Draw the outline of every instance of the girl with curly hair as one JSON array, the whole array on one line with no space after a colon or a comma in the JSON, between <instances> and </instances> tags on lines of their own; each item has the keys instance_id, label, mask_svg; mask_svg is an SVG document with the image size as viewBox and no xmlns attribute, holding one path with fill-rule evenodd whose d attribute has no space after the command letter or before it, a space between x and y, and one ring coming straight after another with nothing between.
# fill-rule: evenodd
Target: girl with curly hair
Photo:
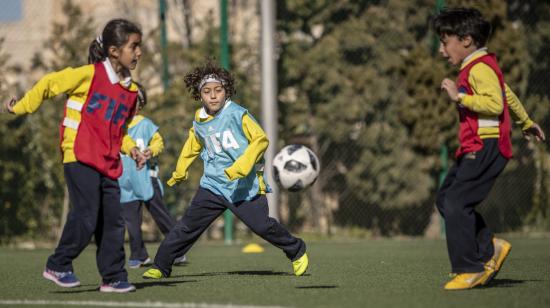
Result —
<instances>
[{"instance_id":1,"label":"girl with curly hair","mask_svg":"<svg viewBox=\"0 0 550 308\"><path fill-rule=\"evenodd\" d=\"M156 255L153 267L143 274L143 278L158 279L170 276L173 262L177 257L186 253L211 223L228 208L255 233L273 245L283 250L292 263L294 274L299 277L304 274L308 266L305 241L291 235L277 220L268 216L268 207L266 194L271 191L263 176L263 155L269 144L266 134L249 111L230 99L235 93L234 78L230 72L208 61L205 65L198 67L185 76L185 84L195 100L202 102L202 107L196 111L194 121L168 185L172 186L187 179L188 169L196 157L200 156L204 164L204 172L197 192L184 214L161 244Z\"/></svg>"}]
</instances>

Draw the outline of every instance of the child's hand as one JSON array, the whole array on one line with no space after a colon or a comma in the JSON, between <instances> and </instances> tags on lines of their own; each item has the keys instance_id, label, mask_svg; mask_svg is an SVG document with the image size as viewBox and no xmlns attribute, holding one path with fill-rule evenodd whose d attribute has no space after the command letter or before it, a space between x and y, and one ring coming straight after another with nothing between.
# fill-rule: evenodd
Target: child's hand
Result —
<instances>
[{"instance_id":1,"label":"child's hand","mask_svg":"<svg viewBox=\"0 0 550 308\"><path fill-rule=\"evenodd\" d=\"M13 107L17 101L15 97L13 97L8 101L4 102L0 109L0 113L6 113L6 112L14 114L13 113Z\"/></svg>"},{"instance_id":2,"label":"child's hand","mask_svg":"<svg viewBox=\"0 0 550 308\"><path fill-rule=\"evenodd\" d=\"M458 94L459 94L456 84L454 81L448 78L446 78L442 81L441 86L441 90L446 90L449 97L453 102L458 102L459 100Z\"/></svg>"},{"instance_id":3,"label":"child's hand","mask_svg":"<svg viewBox=\"0 0 550 308\"><path fill-rule=\"evenodd\" d=\"M146 149L142 152L145 157L147 160L151 159L152 155L152 151L148 148Z\"/></svg>"},{"instance_id":4,"label":"child's hand","mask_svg":"<svg viewBox=\"0 0 550 308\"><path fill-rule=\"evenodd\" d=\"M523 130L524 139L531 140L531 136L535 136L536 141L544 141L545 139L545 134L537 123L534 123L532 126L525 130Z\"/></svg>"},{"instance_id":5,"label":"child's hand","mask_svg":"<svg viewBox=\"0 0 550 308\"><path fill-rule=\"evenodd\" d=\"M137 147L133 147L135 148L132 148L130 153L133 160L134 159L135 161L137 166L137 170L139 170L143 168L147 160L144 154L140 152L138 148Z\"/></svg>"}]
</instances>

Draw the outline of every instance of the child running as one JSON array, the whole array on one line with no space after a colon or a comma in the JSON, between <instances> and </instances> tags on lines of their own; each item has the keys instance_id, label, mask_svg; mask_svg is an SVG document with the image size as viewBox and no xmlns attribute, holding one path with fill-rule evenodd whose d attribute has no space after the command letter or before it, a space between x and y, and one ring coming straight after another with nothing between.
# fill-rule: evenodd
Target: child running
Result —
<instances>
[{"instance_id":1,"label":"child running","mask_svg":"<svg viewBox=\"0 0 550 308\"><path fill-rule=\"evenodd\" d=\"M121 200L123 211L123 215L129 236L131 253L128 263L129 268L137 268L152 264L143 240L141 232L143 204L147 208L160 230L165 236L172 229L176 221L169 213L163 201L163 188L158 175L158 165L154 159L161 153L164 148L163 138L158 131L158 127L149 119L136 113L128 127L128 133L148 160L144 168L137 171L135 161L126 155L122 155L123 169L123 174L118 180L121 191ZM135 82L138 88L138 113L144 108L147 102L147 94L145 88L140 84ZM187 260L183 254L173 262L177 265L182 264Z\"/></svg>"},{"instance_id":2,"label":"child running","mask_svg":"<svg viewBox=\"0 0 550 308\"><path fill-rule=\"evenodd\" d=\"M305 243L292 235L276 220L268 216L268 206L265 194L270 190L264 179L262 169L263 156L269 142L263 130L247 110L230 99L235 93L234 78L230 72L208 61L205 65L197 68L185 76L185 84L195 100L202 102L202 107L196 111L194 121L177 163L176 169L168 183L171 186L187 179L189 166L199 154L204 164L204 173L201 179L199 188L185 213L161 244L156 255L153 267L143 274L143 278L158 279L170 276L172 264L176 257L187 252L211 223L228 208L255 233L275 246L283 250L292 263L295 276L302 276L308 267L308 258Z\"/></svg>"},{"instance_id":3,"label":"child running","mask_svg":"<svg viewBox=\"0 0 550 308\"><path fill-rule=\"evenodd\" d=\"M488 195L496 179L512 156L510 110L513 116L521 126L525 136L534 135L537 141L544 140L545 136L540 127L530 119L520 101L504 82L504 78L494 55L487 52L486 43L490 35L491 27L478 10L471 8L456 8L444 10L434 18L432 26L440 38L440 54L452 64L461 67L456 82L446 77L441 84L441 88L446 91L451 101L455 103L459 114L459 139L460 145L456 153L456 162L449 171L438 193L436 202L438 209L445 220L447 246L454 277L444 286L444 290L460 290L488 284L500 270L504 261L511 250L511 244L502 239L496 238L486 224L483 218L475 209Z\"/></svg>"},{"instance_id":4,"label":"child running","mask_svg":"<svg viewBox=\"0 0 550 308\"><path fill-rule=\"evenodd\" d=\"M121 214L120 193L117 178L123 173L119 152L128 153L137 163L138 169L144 166L145 158L125 131L126 124L133 115L136 107L137 89L131 78L130 71L134 69L141 56L141 29L132 22L122 19L113 19L107 23L101 35L92 42L89 51L89 65L66 69L45 75L20 101L12 100L6 103L7 110L18 115L35 112L45 100L64 93L68 96L65 107L65 116L61 125L61 149L63 157L65 178L72 206L55 253L48 258L43 277L62 287L75 287L81 284L74 273L73 261L88 245L93 235L97 246L96 258L97 266L103 281L98 291L122 293L134 291L135 287L129 283L124 265L125 261L124 245L124 221Z\"/></svg>"}]
</instances>

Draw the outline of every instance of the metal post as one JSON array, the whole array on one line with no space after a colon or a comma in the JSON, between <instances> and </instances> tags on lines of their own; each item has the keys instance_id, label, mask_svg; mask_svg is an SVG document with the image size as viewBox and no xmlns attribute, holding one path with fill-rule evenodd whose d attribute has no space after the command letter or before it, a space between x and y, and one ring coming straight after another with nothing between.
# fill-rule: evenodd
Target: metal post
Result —
<instances>
[{"instance_id":1,"label":"metal post","mask_svg":"<svg viewBox=\"0 0 550 308\"><path fill-rule=\"evenodd\" d=\"M438 184L439 188L442 184L448 172L448 148L446 144L442 144L440 148L440 170ZM432 44L432 55L436 55L438 51L440 42L439 43L439 38L437 35L433 35ZM435 11L436 14L440 12L445 6L445 0L436 0L436 4ZM440 233L442 237L445 237L445 223L443 218L441 216L440 221Z\"/></svg>"},{"instance_id":2,"label":"metal post","mask_svg":"<svg viewBox=\"0 0 550 308\"><path fill-rule=\"evenodd\" d=\"M228 25L227 4L227 0L220 0L220 60L222 67L228 70L230 69L229 53L228 34ZM233 240L233 216L230 210L226 210L224 214L224 239L226 244L232 244Z\"/></svg>"},{"instance_id":3,"label":"metal post","mask_svg":"<svg viewBox=\"0 0 550 308\"><path fill-rule=\"evenodd\" d=\"M269 206L269 215L278 220L278 191L272 173L272 161L276 153L278 137L278 131L277 118L278 114L276 97L277 93L277 77L275 47L274 37L275 35L275 19L276 13L275 2L271 0L260 0L261 6L261 18L262 22L261 31L261 48L262 54L261 58L262 64L261 68L262 88L262 123L268 137L270 144L264 155L265 159L265 170L264 174L273 192L267 195Z\"/></svg>"},{"instance_id":4,"label":"metal post","mask_svg":"<svg viewBox=\"0 0 550 308\"><path fill-rule=\"evenodd\" d=\"M432 55L434 55L438 52L440 41L439 43L439 38L437 35L433 35L432 38ZM438 14L445 6L445 0L436 0L435 13Z\"/></svg>"},{"instance_id":5,"label":"metal post","mask_svg":"<svg viewBox=\"0 0 550 308\"><path fill-rule=\"evenodd\" d=\"M162 60L162 76L163 88L166 93L169 86L170 81L169 80L168 59L167 48L167 42L166 19L166 0L159 0L159 11L160 33L160 44Z\"/></svg>"}]
</instances>

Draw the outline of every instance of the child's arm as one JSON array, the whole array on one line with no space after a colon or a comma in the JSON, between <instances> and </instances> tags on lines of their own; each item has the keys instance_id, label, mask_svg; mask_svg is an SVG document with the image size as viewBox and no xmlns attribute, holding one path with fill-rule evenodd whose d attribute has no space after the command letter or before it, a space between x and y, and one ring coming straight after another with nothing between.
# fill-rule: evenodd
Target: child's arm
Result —
<instances>
[{"instance_id":1,"label":"child's arm","mask_svg":"<svg viewBox=\"0 0 550 308\"><path fill-rule=\"evenodd\" d=\"M164 148L163 138L158 131L152 136L151 142L150 140L148 147L144 150L143 154L145 155L147 159L158 156L163 150Z\"/></svg>"},{"instance_id":2,"label":"child's arm","mask_svg":"<svg viewBox=\"0 0 550 308\"><path fill-rule=\"evenodd\" d=\"M535 136L537 141L545 140L545 135L539 125L530 119L521 102L514 92L510 88L506 83L505 85L505 92L509 108L512 112L511 115L515 122L520 125L525 138L529 140L531 135Z\"/></svg>"},{"instance_id":3,"label":"child's arm","mask_svg":"<svg viewBox=\"0 0 550 308\"><path fill-rule=\"evenodd\" d=\"M495 72L488 66L482 63L472 66L468 79L473 92L473 94L459 93L455 82L447 78L442 81L442 89L446 90L449 96L452 100L477 113L487 116L499 116L503 111L503 102L502 92L498 78Z\"/></svg>"},{"instance_id":4,"label":"child's arm","mask_svg":"<svg viewBox=\"0 0 550 308\"><path fill-rule=\"evenodd\" d=\"M147 159L143 153L140 150L136 143L131 137L128 133L128 128L130 124L135 116L135 114L127 118L125 123L122 129L122 134L123 134L121 147L120 151L125 154L131 157L136 163L136 167L138 170L142 169L147 161Z\"/></svg>"},{"instance_id":5,"label":"child's arm","mask_svg":"<svg viewBox=\"0 0 550 308\"><path fill-rule=\"evenodd\" d=\"M226 175L230 180L235 180L247 176L251 171L255 164L261 160L269 144L268 138L260 125L247 114L244 114L242 124L243 131L249 142L249 144L244 153L231 166L224 170Z\"/></svg>"},{"instance_id":6,"label":"child's arm","mask_svg":"<svg viewBox=\"0 0 550 308\"><path fill-rule=\"evenodd\" d=\"M182 148L182 150L177 163L176 170L172 173L172 177L167 181L168 186L172 186L178 183L187 179L188 175L188 169L191 164L194 160L200 153L202 149L202 145L199 140L196 136L194 132L193 126L189 131L189 135L187 139Z\"/></svg>"},{"instance_id":7,"label":"child's arm","mask_svg":"<svg viewBox=\"0 0 550 308\"><path fill-rule=\"evenodd\" d=\"M90 83L94 74L94 69L93 65L88 65L75 68L67 68L60 71L47 74L41 79L26 93L22 99L17 102L12 107L10 111L18 115L35 112L40 106L44 100L54 97L62 93L71 93L81 85L86 82Z\"/></svg>"},{"instance_id":8,"label":"child's arm","mask_svg":"<svg viewBox=\"0 0 550 308\"><path fill-rule=\"evenodd\" d=\"M142 169L146 163L147 159L144 154L140 151L135 142L126 132L126 129L124 132L124 136L122 141L121 150L122 153L130 156L131 158L135 160L137 167L138 170Z\"/></svg>"}]
</instances>

